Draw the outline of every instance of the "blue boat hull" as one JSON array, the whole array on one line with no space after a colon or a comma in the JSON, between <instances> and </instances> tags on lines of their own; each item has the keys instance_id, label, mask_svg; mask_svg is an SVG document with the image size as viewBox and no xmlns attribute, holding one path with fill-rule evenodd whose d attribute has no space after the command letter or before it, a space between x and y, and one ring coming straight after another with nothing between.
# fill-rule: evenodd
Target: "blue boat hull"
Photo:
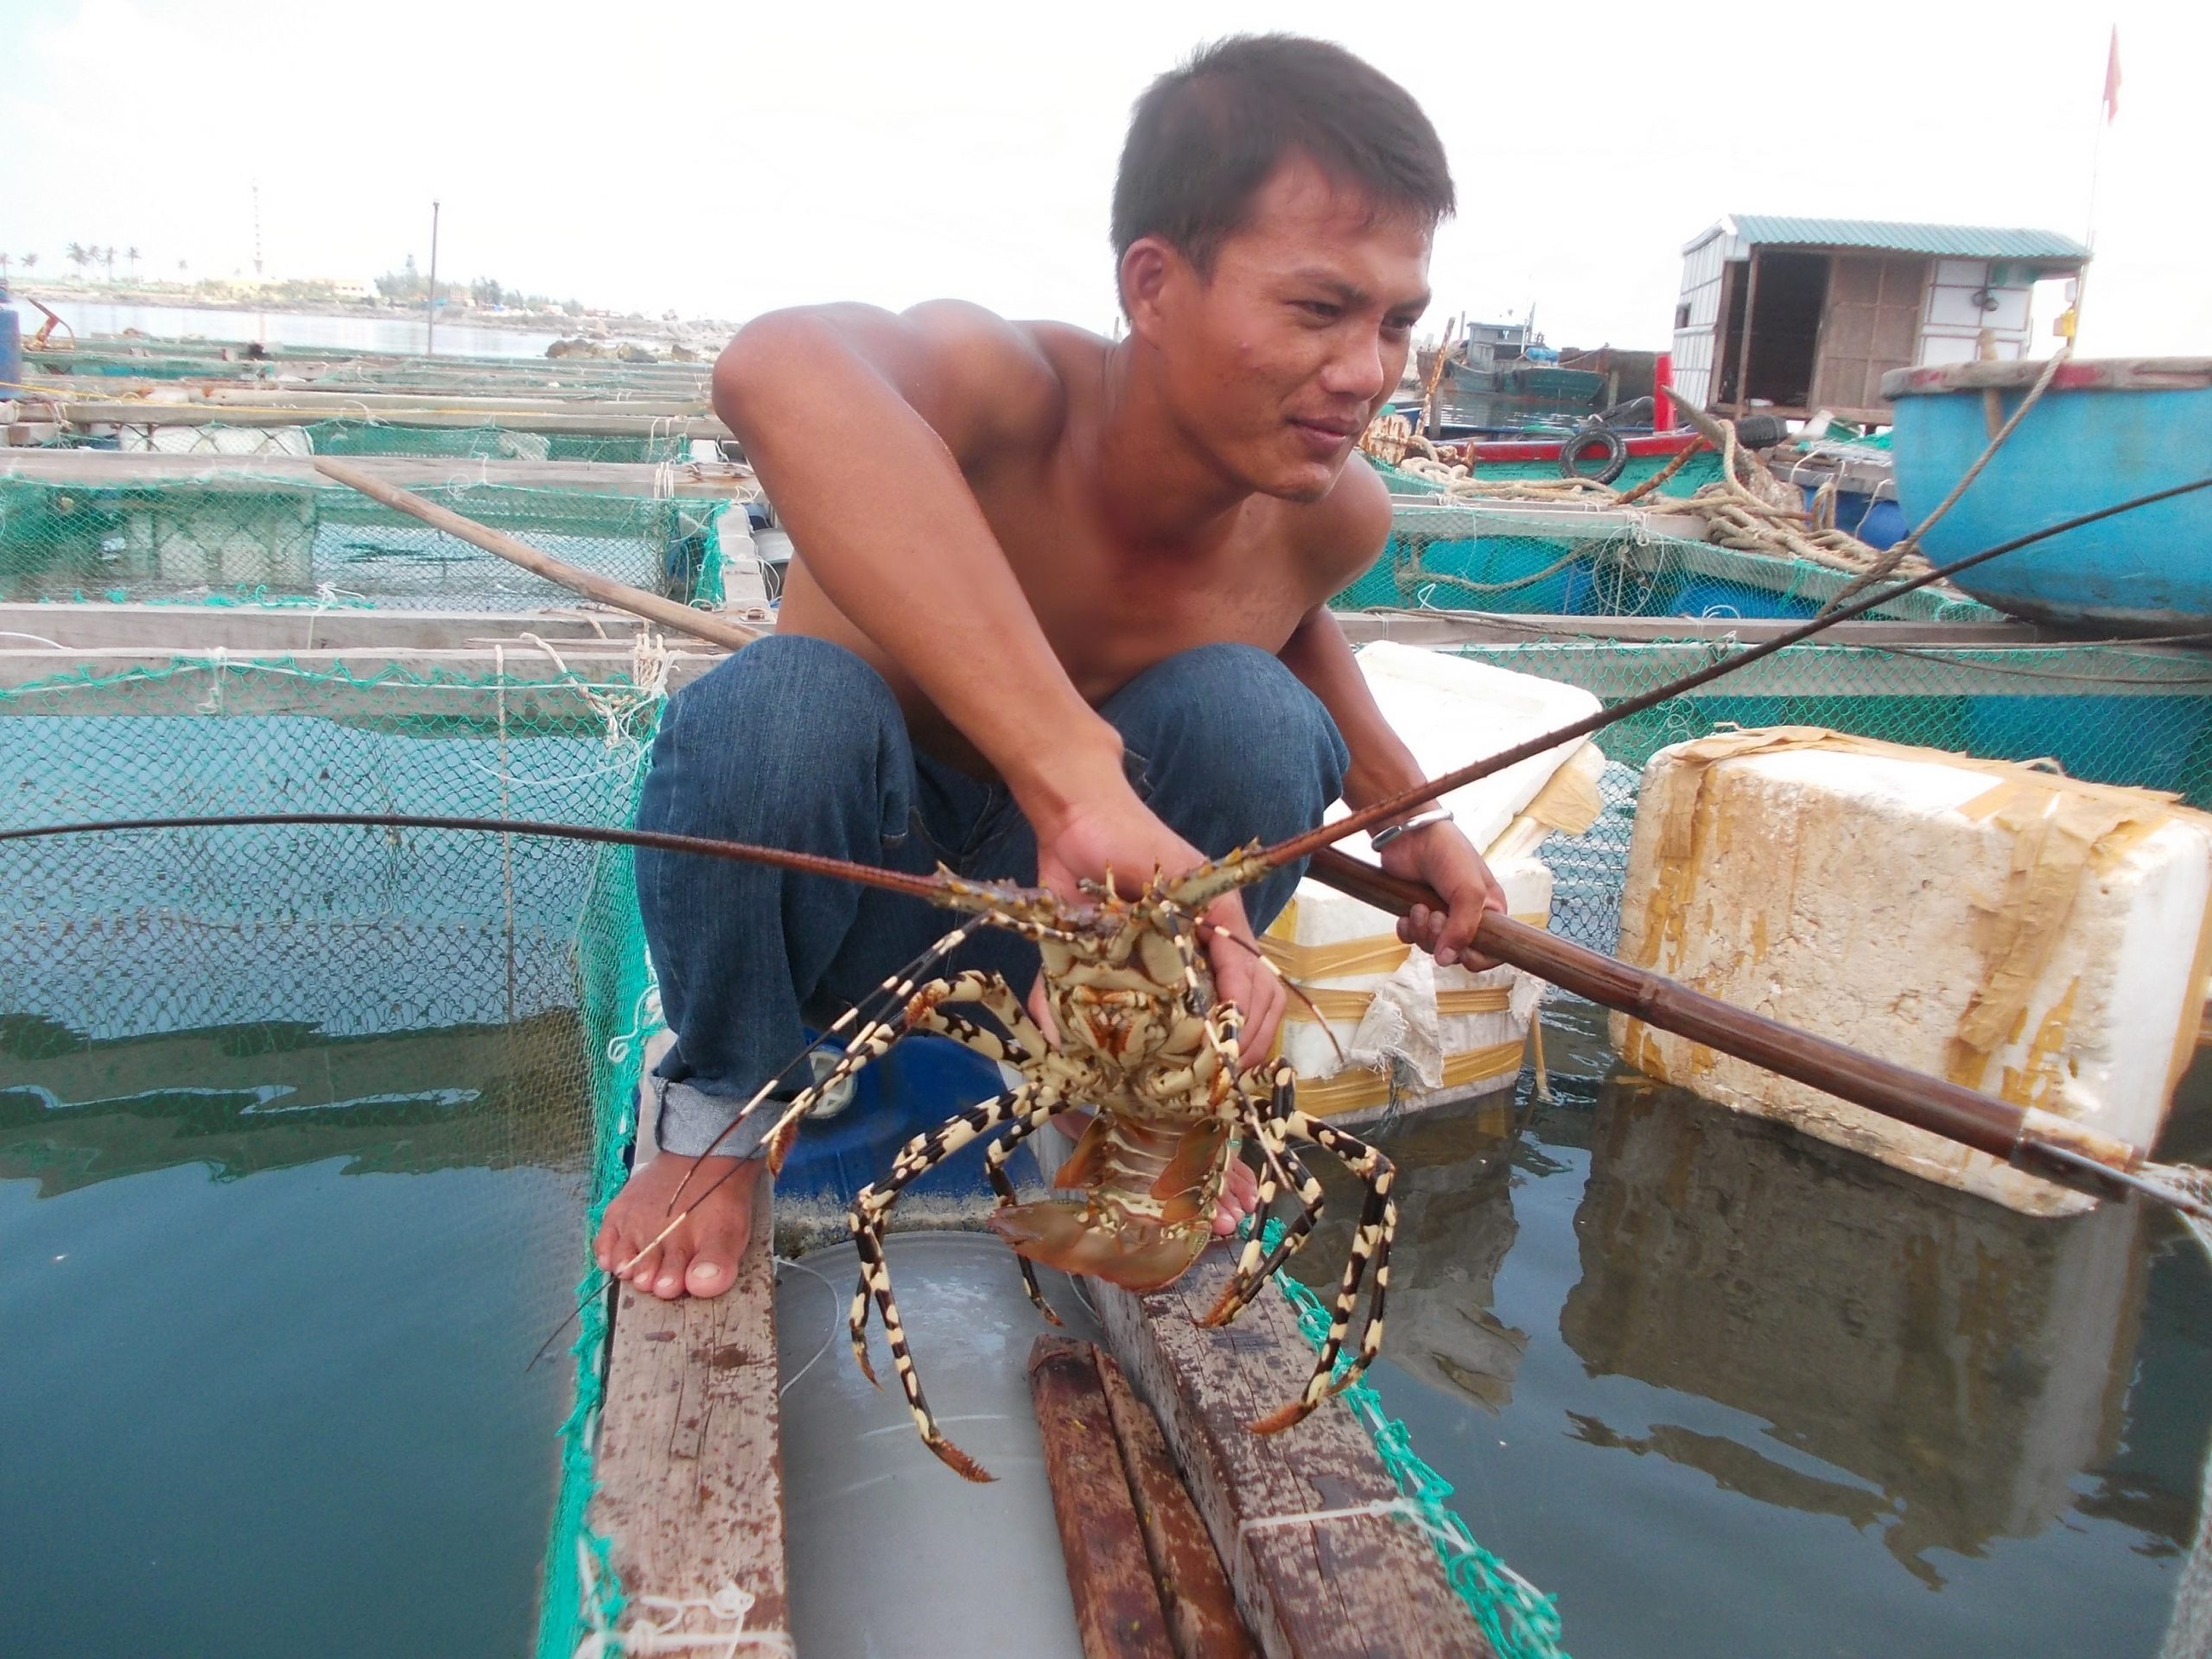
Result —
<instances>
[{"instance_id":1,"label":"blue boat hull","mask_svg":"<svg viewBox=\"0 0 2212 1659\"><path fill-rule=\"evenodd\" d=\"M2168 359L2118 365L2069 364L1961 499L1924 538L1925 553L1940 564L2077 515L2212 473L2212 377L2202 359ZM2003 556L1959 578L1957 586L1992 607L2041 621L2157 631L2212 618L2212 491L2140 508ZM2017 410L2039 365L1970 365L1942 371L1905 371L1896 397L1895 473L1905 522L1916 524L1945 497L1988 444L1994 424ZM2175 365L2169 385L2157 385L2156 361ZM2016 384L1992 388L1974 382L2001 376Z\"/></svg>"}]
</instances>

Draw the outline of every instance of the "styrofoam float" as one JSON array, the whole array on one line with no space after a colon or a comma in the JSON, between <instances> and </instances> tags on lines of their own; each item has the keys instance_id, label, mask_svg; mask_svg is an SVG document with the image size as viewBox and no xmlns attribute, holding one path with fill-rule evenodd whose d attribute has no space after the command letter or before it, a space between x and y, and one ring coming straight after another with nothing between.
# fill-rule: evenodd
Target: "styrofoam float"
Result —
<instances>
[{"instance_id":1,"label":"styrofoam float","mask_svg":"<svg viewBox=\"0 0 2212 1659\"><path fill-rule=\"evenodd\" d=\"M1660 751L1644 772L1621 913L1621 957L1723 1000L1923 1071L2059 1115L2145 1149L2153 1145L2180 1073L2193 1052L2203 1006L2212 881L2212 819L2152 791L2103 787L2021 766L1872 741L1806 727L1725 734ZM1623 1056L1647 1074L2031 1214L2072 1213L2091 1201L2001 1162L1618 1014L1611 1034Z\"/></svg>"},{"instance_id":2,"label":"styrofoam float","mask_svg":"<svg viewBox=\"0 0 2212 1659\"><path fill-rule=\"evenodd\" d=\"M1309 879L1269 930L1266 949L1314 1006L1291 1000L1277 1047L1299 1071L1300 1109L1344 1123L1510 1089L1517 1079L1543 985L1510 966L1481 972L1442 966L1397 940L1393 916ZM1378 707L1432 778L1595 712L1599 701L1581 689L1387 641L1365 646L1357 658ZM1515 918L1541 927L1549 921L1553 879L1534 852L1553 829L1577 834L1596 817L1602 755L1588 742L1571 742L1448 794L1441 803L1490 862Z\"/></svg>"}]
</instances>

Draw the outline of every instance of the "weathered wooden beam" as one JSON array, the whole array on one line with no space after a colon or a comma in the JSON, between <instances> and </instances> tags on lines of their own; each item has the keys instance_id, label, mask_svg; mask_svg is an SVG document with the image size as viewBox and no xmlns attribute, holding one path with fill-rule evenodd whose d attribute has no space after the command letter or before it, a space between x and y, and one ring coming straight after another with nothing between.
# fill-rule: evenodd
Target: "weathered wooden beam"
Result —
<instances>
[{"instance_id":1,"label":"weathered wooden beam","mask_svg":"<svg viewBox=\"0 0 2212 1659\"><path fill-rule=\"evenodd\" d=\"M1087 1659L1176 1659L1128 1481L1090 1344L1047 1334L1037 1338L1027 1367L1081 1642Z\"/></svg>"},{"instance_id":2,"label":"weathered wooden beam","mask_svg":"<svg viewBox=\"0 0 2212 1659\"><path fill-rule=\"evenodd\" d=\"M1492 1651L1427 1541L1401 1516L1363 1512L1369 1505L1396 1503L1401 1495L1363 1431L1343 1408L1330 1404L1279 1435L1256 1436L1249 1425L1301 1390L1314 1358L1285 1300L1265 1293L1229 1328L1206 1331L1195 1324L1224 1287L1233 1264L1228 1250L1217 1246L1170 1287L1140 1296L1098 1283L1097 1310L1134 1389L1152 1408L1226 1568L1245 1623L1268 1659L1467 1658Z\"/></svg>"},{"instance_id":3,"label":"weathered wooden beam","mask_svg":"<svg viewBox=\"0 0 2212 1659\"><path fill-rule=\"evenodd\" d=\"M1627 643L1695 640L1758 643L1802 625L1802 618L1627 617L1410 611L1338 612L1338 624L1356 644L1382 638L1420 645L1469 643L1528 644L1550 640L1609 640ZM2027 622L1962 623L1897 620L1859 620L1837 624L1821 637L1822 644L1853 646L2014 650L2032 645L2063 646L2088 643Z\"/></svg>"},{"instance_id":4,"label":"weathered wooden beam","mask_svg":"<svg viewBox=\"0 0 2212 1659\"><path fill-rule=\"evenodd\" d=\"M208 652L143 648L103 651L10 649L16 642L0 639L0 690L39 685L40 692L0 702L0 716L226 712L231 714L318 714L334 718L403 718L423 715L493 717L493 676L509 677L501 701L508 721L518 725L604 719L587 691L594 687L633 684L638 663L629 650L560 649L567 678L545 654L530 647L414 650L400 647L288 652L271 660L226 655L219 663ZM676 690L718 664L723 652L681 652L671 658L668 686ZM119 676L137 676L122 696L99 683ZM200 664L188 671L174 672L181 660Z\"/></svg>"},{"instance_id":5,"label":"weathered wooden beam","mask_svg":"<svg viewBox=\"0 0 2212 1659\"><path fill-rule=\"evenodd\" d=\"M351 457L353 465L401 488L484 484L651 498L664 492L687 498L738 499L755 493L750 474L734 467L696 468L683 463L669 469L634 463L477 460L432 457ZM197 488L266 491L273 486L330 489L315 471L312 458L301 456L225 456L85 449L0 448L0 478L92 487L128 487L189 483Z\"/></svg>"},{"instance_id":6,"label":"weathered wooden beam","mask_svg":"<svg viewBox=\"0 0 2212 1659\"><path fill-rule=\"evenodd\" d=\"M75 650L111 650L158 647L179 654L203 653L213 649L272 654L295 649L356 650L364 648L450 650L500 643L548 667L551 658L521 636L531 633L562 650L619 645L626 649L651 625L628 613L611 611L533 611L526 613L345 607L321 611L308 605L260 608L244 605L206 606L90 602L0 603L0 646L24 643L10 634L46 639Z\"/></svg>"},{"instance_id":7,"label":"weathered wooden beam","mask_svg":"<svg viewBox=\"0 0 2212 1659\"><path fill-rule=\"evenodd\" d=\"M1237 1611L1231 1586L1192 1497L1173 1463L1156 1419L1132 1391L1123 1371L1110 1353L1094 1348L1100 1382L1135 1502L1136 1513L1179 1659L1248 1659L1255 1651Z\"/></svg>"},{"instance_id":8,"label":"weathered wooden beam","mask_svg":"<svg viewBox=\"0 0 2212 1659\"><path fill-rule=\"evenodd\" d=\"M710 416L648 416L611 413L521 412L394 407L377 413L380 423L404 428L436 429L495 427L514 431L556 435L728 440L734 435L720 420ZM155 403L130 400L66 398L54 401L59 418L71 425L283 427L338 416L336 411L289 407Z\"/></svg>"},{"instance_id":9,"label":"weathered wooden beam","mask_svg":"<svg viewBox=\"0 0 2212 1659\"><path fill-rule=\"evenodd\" d=\"M477 413L497 416L517 414L607 415L626 419L707 416L713 411L704 398L613 399L594 388L549 391L528 397L365 385L342 390L291 386L215 385L196 390L195 402L208 405L310 410L334 417L366 414L383 421L393 411L429 407L445 413Z\"/></svg>"},{"instance_id":10,"label":"weathered wooden beam","mask_svg":"<svg viewBox=\"0 0 2212 1659\"><path fill-rule=\"evenodd\" d=\"M610 1542L613 1564L629 1604L622 1629L644 1620L697 1636L771 1635L789 1630L777 1351L773 1323L772 1201L765 1181L754 1202L753 1232L731 1289L721 1297L665 1302L625 1285L618 1292L589 1522ZM719 1595L733 1608L732 1590L751 1599L739 1624L696 1606L681 1619L645 1599L702 1603ZM696 1651L714 1651L717 1643L698 1641Z\"/></svg>"},{"instance_id":11,"label":"weathered wooden beam","mask_svg":"<svg viewBox=\"0 0 2212 1659\"><path fill-rule=\"evenodd\" d=\"M317 471L359 492L393 511L400 512L596 602L627 611L662 626L733 651L760 638L760 630L624 583L556 558L524 540L479 523L348 463L322 456L315 462Z\"/></svg>"}]
</instances>

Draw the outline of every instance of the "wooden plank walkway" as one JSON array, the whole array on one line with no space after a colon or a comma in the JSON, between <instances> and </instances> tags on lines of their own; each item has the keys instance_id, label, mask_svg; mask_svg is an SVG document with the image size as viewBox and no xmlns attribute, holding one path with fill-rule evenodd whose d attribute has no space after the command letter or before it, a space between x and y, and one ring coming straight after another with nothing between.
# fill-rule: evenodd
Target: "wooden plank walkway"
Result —
<instances>
[{"instance_id":1,"label":"wooden plank walkway","mask_svg":"<svg viewBox=\"0 0 2212 1659\"><path fill-rule=\"evenodd\" d=\"M397 486L414 489L470 483L651 498L664 492L687 498L740 499L754 493L750 471L732 463L702 467L682 462L667 470L652 465L596 461L483 461L449 457L364 456L348 458L351 463ZM106 450L0 448L0 477L57 484L124 487L189 483L197 487L267 490L272 483L334 491L339 487L315 471L312 457L175 454Z\"/></svg>"},{"instance_id":2,"label":"wooden plank walkway","mask_svg":"<svg viewBox=\"0 0 2212 1659\"><path fill-rule=\"evenodd\" d=\"M1099 1313L1131 1384L1154 1411L1229 1573L1241 1614L1268 1659L1465 1659L1492 1651L1424 1536L1402 1516L1340 1513L1395 1501L1400 1494L1363 1430L1344 1409L1331 1405L1277 1436L1254 1435L1248 1425L1300 1391L1314 1358L1284 1297L1265 1293L1229 1328L1205 1330L1194 1322L1216 1300L1234 1265L1229 1251L1217 1245L1172 1287L1141 1296L1094 1282Z\"/></svg>"},{"instance_id":3,"label":"wooden plank walkway","mask_svg":"<svg viewBox=\"0 0 2212 1659\"><path fill-rule=\"evenodd\" d=\"M495 427L512 431L559 435L730 440L734 436L719 419L710 416L659 416L613 412L620 405L603 404L594 412L497 411L393 404L378 409L374 418L381 424L416 429L473 429ZM234 404L174 404L112 398L57 397L50 403L57 418L69 425L281 427L341 417L340 410Z\"/></svg>"},{"instance_id":4,"label":"wooden plank walkway","mask_svg":"<svg viewBox=\"0 0 2212 1659\"><path fill-rule=\"evenodd\" d=\"M683 1649L712 1653L742 1631L734 1650L766 1653L790 1647L790 1599L785 1544L785 1487L774 1306L772 1185L763 1180L753 1211L753 1230L731 1289L720 1298L665 1302L624 1285L617 1294L596 1455L597 1490L588 1515L590 1528L609 1540L611 1560L628 1603L620 1630L656 1627L660 1642L645 1651L676 1651L668 1638L680 1632L697 1638ZM640 1128L639 1160L652 1149L649 1112Z\"/></svg>"}]
</instances>

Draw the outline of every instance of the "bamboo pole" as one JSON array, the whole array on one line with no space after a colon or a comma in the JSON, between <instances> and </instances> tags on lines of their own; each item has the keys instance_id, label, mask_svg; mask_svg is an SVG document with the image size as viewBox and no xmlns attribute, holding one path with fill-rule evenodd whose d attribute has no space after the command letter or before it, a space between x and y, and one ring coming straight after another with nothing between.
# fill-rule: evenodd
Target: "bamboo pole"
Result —
<instances>
[{"instance_id":1,"label":"bamboo pole","mask_svg":"<svg viewBox=\"0 0 2212 1659\"><path fill-rule=\"evenodd\" d=\"M490 528L374 476L361 468L327 457L315 458L315 470L395 510L409 514L450 535L505 559L543 578L598 601L734 651L762 637L758 630L569 564L515 537Z\"/></svg>"},{"instance_id":2,"label":"bamboo pole","mask_svg":"<svg viewBox=\"0 0 2212 1659\"><path fill-rule=\"evenodd\" d=\"M1473 940L1480 951L1605 1006L1751 1062L1872 1110L2078 1187L2086 1174L2143 1190L2133 1178L2145 1162L2145 1151L2039 1109L2023 1107L1775 1021L1491 912L1484 913ZM1310 872L1317 880L1401 916L1417 903L1441 910L1444 903L1430 890L1329 848L1315 852Z\"/></svg>"}]
</instances>

